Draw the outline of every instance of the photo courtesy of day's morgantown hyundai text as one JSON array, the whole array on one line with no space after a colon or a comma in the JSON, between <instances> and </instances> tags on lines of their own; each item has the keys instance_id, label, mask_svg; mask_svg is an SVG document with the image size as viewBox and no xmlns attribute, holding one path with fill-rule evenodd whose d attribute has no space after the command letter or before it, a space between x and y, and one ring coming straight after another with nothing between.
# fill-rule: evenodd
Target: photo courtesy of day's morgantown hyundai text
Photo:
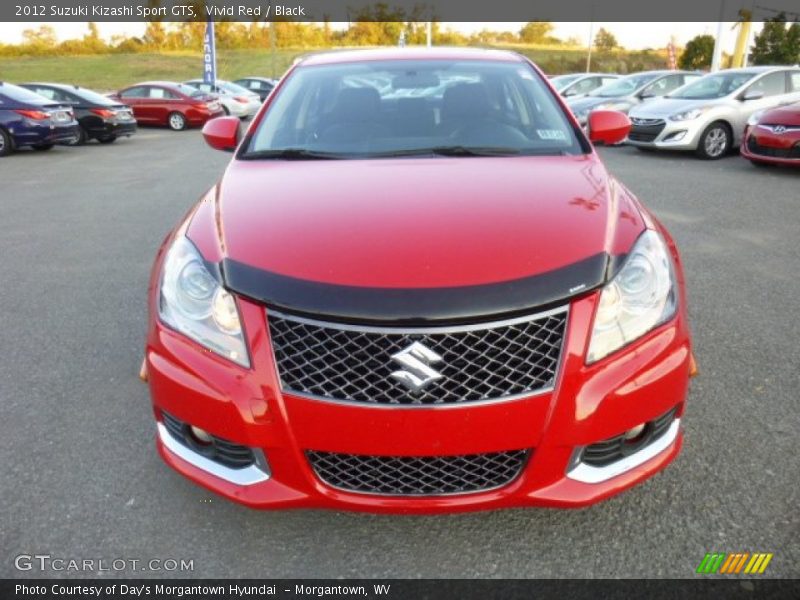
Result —
<instances>
[{"instance_id":1,"label":"photo courtesy of day's morgantown hyundai text","mask_svg":"<svg viewBox=\"0 0 800 600\"><path fill-rule=\"evenodd\" d=\"M211 147L235 153L224 174L166 238L155 260L149 288L149 322L142 376L151 386L159 453L168 464L193 481L237 502L256 508L316 507L385 512L441 512L523 506L577 507L603 500L644 480L666 467L680 451L689 378L695 373L681 260L670 234L625 186L607 172L590 142L616 144L627 136L631 123L621 111L593 110L585 133L541 71L521 55L497 50L395 48L317 54L300 59L278 84L245 132L236 116L211 119L202 132Z\"/></svg>"}]
</instances>

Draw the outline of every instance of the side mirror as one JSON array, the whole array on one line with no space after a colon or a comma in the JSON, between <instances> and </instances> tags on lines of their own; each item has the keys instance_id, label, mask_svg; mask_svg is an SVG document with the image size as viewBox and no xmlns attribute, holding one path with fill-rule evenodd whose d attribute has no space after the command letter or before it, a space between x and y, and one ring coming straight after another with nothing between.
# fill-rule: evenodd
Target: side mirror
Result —
<instances>
[{"instance_id":1,"label":"side mirror","mask_svg":"<svg viewBox=\"0 0 800 600\"><path fill-rule=\"evenodd\" d=\"M562 92L563 97L569 97L577 95L577 91L573 90L575 89L572 89Z\"/></svg>"},{"instance_id":2,"label":"side mirror","mask_svg":"<svg viewBox=\"0 0 800 600\"><path fill-rule=\"evenodd\" d=\"M751 90L746 91L742 97L742 101L758 100L764 97L764 92L760 90Z\"/></svg>"},{"instance_id":3,"label":"side mirror","mask_svg":"<svg viewBox=\"0 0 800 600\"><path fill-rule=\"evenodd\" d=\"M214 149L231 152L235 150L239 142L240 136L240 121L238 117L226 116L212 119L207 122L202 129L202 133L207 144Z\"/></svg>"},{"instance_id":4,"label":"side mirror","mask_svg":"<svg viewBox=\"0 0 800 600\"><path fill-rule=\"evenodd\" d=\"M652 91L642 91L644 92L640 93L639 98L643 100L652 98L656 96L656 94Z\"/></svg>"},{"instance_id":5,"label":"side mirror","mask_svg":"<svg viewBox=\"0 0 800 600\"><path fill-rule=\"evenodd\" d=\"M607 110L596 110L589 113L588 121L588 129L589 139L596 144L612 145L620 143L626 138L631 128L631 122L627 115L619 111Z\"/></svg>"}]
</instances>

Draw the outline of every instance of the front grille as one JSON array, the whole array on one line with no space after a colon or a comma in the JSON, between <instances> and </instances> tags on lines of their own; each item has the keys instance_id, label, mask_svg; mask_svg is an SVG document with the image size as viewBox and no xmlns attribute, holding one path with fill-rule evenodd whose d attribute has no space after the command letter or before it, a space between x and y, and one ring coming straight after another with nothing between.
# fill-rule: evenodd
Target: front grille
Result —
<instances>
[{"instance_id":1,"label":"front grille","mask_svg":"<svg viewBox=\"0 0 800 600\"><path fill-rule=\"evenodd\" d=\"M289 393L334 400L378 404L409 405L452 404L504 398L547 390L554 386L567 318L567 308L563 308L506 322L447 329L439 328L406 330L362 327L320 322L270 312L268 320L282 388ZM440 377L430 381L421 389L413 391L396 377L397 372L408 368L392 356L407 349L416 342L439 357L427 365Z\"/></svg>"},{"instance_id":2,"label":"front grille","mask_svg":"<svg viewBox=\"0 0 800 600\"><path fill-rule=\"evenodd\" d=\"M583 452L581 461L592 466L601 467L611 464L639 450L653 442L665 434L675 418L676 409L674 409L647 423L644 430L639 439L632 441L626 441L623 434L586 447Z\"/></svg>"},{"instance_id":3,"label":"front grille","mask_svg":"<svg viewBox=\"0 0 800 600\"><path fill-rule=\"evenodd\" d=\"M754 136L749 136L747 143L748 150L752 153L768 157L781 158L800 159L800 143L794 144L793 146L786 148L778 148L766 146L759 144Z\"/></svg>"},{"instance_id":4,"label":"front grille","mask_svg":"<svg viewBox=\"0 0 800 600\"><path fill-rule=\"evenodd\" d=\"M213 436L211 444L200 444L191 436L188 424L179 420L166 412L162 411L162 420L168 432L180 443L207 458L233 469L245 468L255 463L255 457L251 448L241 445Z\"/></svg>"},{"instance_id":5,"label":"front grille","mask_svg":"<svg viewBox=\"0 0 800 600\"><path fill-rule=\"evenodd\" d=\"M527 449L501 452L453 456L406 457L394 456L372 456L313 451L307 451L308 460L319 479L329 486L352 492L383 495L422 496L474 493L498 488L507 485L517 477L525 465L529 454Z\"/></svg>"},{"instance_id":6,"label":"front grille","mask_svg":"<svg viewBox=\"0 0 800 600\"><path fill-rule=\"evenodd\" d=\"M631 117L632 127L627 139L634 141L651 142L661 133L666 126L665 120L661 119L647 119Z\"/></svg>"}]
</instances>

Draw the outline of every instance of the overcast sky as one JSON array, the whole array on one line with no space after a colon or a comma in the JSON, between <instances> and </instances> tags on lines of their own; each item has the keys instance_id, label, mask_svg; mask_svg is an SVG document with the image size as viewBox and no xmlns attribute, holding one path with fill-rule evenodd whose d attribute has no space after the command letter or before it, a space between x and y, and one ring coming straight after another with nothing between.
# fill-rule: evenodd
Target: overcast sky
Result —
<instances>
[{"instance_id":1,"label":"overcast sky","mask_svg":"<svg viewBox=\"0 0 800 600\"><path fill-rule=\"evenodd\" d=\"M602 26L615 35L621 45L633 49L665 47L673 34L680 46L696 35L706 33L716 35L717 23L660 23L594 23L595 32ZM87 30L87 23L10 23L2 22L0 26L0 41L7 43L19 43L22 39L22 31L29 28L36 28L43 24L53 26L60 40L84 36ZM524 23L481 22L483 23L444 23L443 27L457 30L467 34L485 28L496 30L518 31ZM145 23L132 23L101 22L98 25L101 35L107 39L116 34L122 34L138 36L144 32ZM590 23L555 23L555 36L564 39L572 37L588 40ZM734 23L725 24L723 41L725 50L731 53L735 40ZM760 24L756 24L755 29L760 28Z\"/></svg>"}]
</instances>

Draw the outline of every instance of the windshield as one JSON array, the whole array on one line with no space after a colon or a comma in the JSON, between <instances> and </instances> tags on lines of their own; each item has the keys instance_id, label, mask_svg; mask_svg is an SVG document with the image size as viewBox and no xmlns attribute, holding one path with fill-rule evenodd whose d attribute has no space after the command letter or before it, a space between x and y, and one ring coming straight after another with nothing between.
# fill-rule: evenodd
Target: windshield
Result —
<instances>
[{"instance_id":1,"label":"windshield","mask_svg":"<svg viewBox=\"0 0 800 600\"><path fill-rule=\"evenodd\" d=\"M54 102L47 98L25 88L11 84L5 83L0 86L0 94L16 102L39 105L51 104Z\"/></svg>"},{"instance_id":2,"label":"windshield","mask_svg":"<svg viewBox=\"0 0 800 600\"><path fill-rule=\"evenodd\" d=\"M592 92L589 95L601 97L618 97L629 96L659 75L652 74L637 74L624 77L603 86Z\"/></svg>"},{"instance_id":3,"label":"windshield","mask_svg":"<svg viewBox=\"0 0 800 600\"><path fill-rule=\"evenodd\" d=\"M80 98L92 104L109 106L119 104L107 97L88 89L80 88L70 88L71 92Z\"/></svg>"},{"instance_id":4,"label":"windshield","mask_svg":"<svg viewBox=\"0 0 800 600\"><path fill-rule=\"evenodd\" d=\"M550 80L553 86L559 91L561 91L581 76L580 74L570 74L568 75L562 75L550 78Z\"/></svg>"},{"instance_id":5,"label":"windshield","mask_svg":"<svg viewBox=\"0 0 800 600\"><path fill-rule=\"evenodd\" d=\"M577 154L585 151L568 119L540 77L529 65L516 62L472 61L396 60L299 67L291 74L239 158L362 158L411 155L452 155Z\"/></svg>"},{"instance_id":6,"label":"windshield","mask_svg":"<svg viewBox=\"0 0 800 600\"><path fill-rule=\"evenodd\" d=\"M724 97L735 91L754 77L757 73L749 72L739 72L735 73L719 73L707 75L681 88L674 93L669 95L670 98L689 99L712 99Z\"/></svg>"}]
</instances>

